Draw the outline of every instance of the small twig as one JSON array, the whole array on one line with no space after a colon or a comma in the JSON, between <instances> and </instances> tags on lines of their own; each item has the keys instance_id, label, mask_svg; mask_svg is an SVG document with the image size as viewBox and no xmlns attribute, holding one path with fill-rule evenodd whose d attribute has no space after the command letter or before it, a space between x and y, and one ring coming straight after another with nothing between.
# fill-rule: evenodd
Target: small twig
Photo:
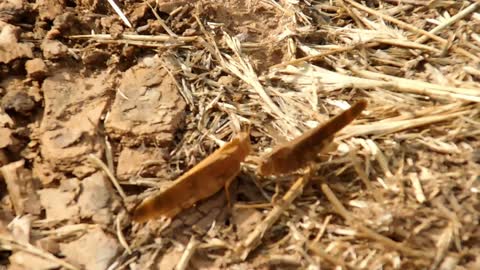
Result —
<instances>
[{"instance_id":1,"label":"small twig","mask_svg":"<svg viewBox=\"0 0 480 270\"><path fill-rule=\"evenodd\" d=\"M35 232L36 235L41 236L53 236L57 238L61 238L73 234L82 232L82 233L99 227L99 225L97 224L74 224L70 225L66 225L62 227L54 229L46 230L39 230Z\"/></svg>"},{"instance_id":2,"label":"small twig","mask_svg":"<svg viewBox=\"0 0 480 270\"><path fill-rule=\"evenodd\" d=\"M192 236L183 253L176 267L175 266L175 270L183 270L187 269L189 262L191 258L194 254L197 248L199 243L195 238L196 237Z\"/></svg>"},{"instance_id":3,"label":"small twig","mask_svg":"<svg viewBox=\"0 0 480 270\"><path fill-rule=\"evenodd\" d=\"M265 219L257 226L237 248L237 252L244 261L251 251L259 245L261 240L268 229L272 227L280 217L283 212L291 205L294 200L302 194L305 186L309 181L311 174L312 169L308 168L303 176L299 177L284 196L276 203L272 209L267 215Z\"/></svg>"},{"instance_id":4,"label":"small twig","mask_svg":"<svg viewBox=\"0 0 480 270\"><path fill-rule=\"evenodd\" d=\"M424 30L418 28L412 25L387 15L365 6L352 0L345 0L353 6L370 14L372 14L385 20L396 24L400 27L408 30L418 34L421 34L438 42L442 45L448 44L448 41L438 36ZM453 47L452 49L465 56L476 61L480 61L480 57L478 57L459 47Z\"/></svg>"},{"instance_id":5,"label":"small twig","mask_svg":"<svg viewBox=\"0 0 480 270\"><path fill-rule=\"evenodd\" d=\"M88 157L91 162L92 162L105 172L119 193L125 203L127 201L127 197L125 193L122 188L118 182L116 178L113 174L108 168L99 158L92 154L91 153Z\"/></svg>"},{"instance_id":6,"label":"small twig","mask_svg":"<svg viewBox=\"0 0 480 270\"><path fill-rule=\"evenodd\" d=\"M437 248L435 256L433 261L429 270L442 270L446 268L443 268L439 267L446 257L449 249L452 244L454 237L454 230L453 228L454 226L450 221L443 231L439 236L436 244Z\"/></svg>"},{"instance_id":7,"label":"small twig","mask_svg":"<svg viewBox=\"0 0 480 270\"><path fill-rule=\"evenodd\" d=\"M328 215L325 219L316 236L314 240L313 239L313 243L318 243L323 236L331 219L332 219L332 215Z\"/></svg>"},{"instance_id":8,"label":"small twig","mask_svg":"<svg viewBox=\"0 0 480 270\"><path fill-rule=\"evenodd\" d=\"M117 40L97 40L98 43L103 44L122 44L135 46L152 48L163 49L169 49L177 47L183 45L181 44L166 44L155 42L134 41L132 41L119 39Z\"/></svg>"},{"instance_id":9,"label":"small twig","mask_svg":"<svg viewBox=\"0 0 480 270\"><path fill-rule=\"evenodd\" d=\"M131 28L132 26L131 24L123 12L113 0L107 0L108 2L112 7L117 14L118 14L121 19L127 26Z\"/></svg>"},{"instance_id":10,"label":"small twig","mask_svg":"<svg viewBox=\"0 0 480 270\"><path fill-rule=\"evenodd\" d=\"M319 244L314 242L309 242L307 246L311 250L317 255L321 258L337 266L341 266L342 268L349 269L361 269L357 267L346 263L335 257L329 254L317 245Z\"/></svg>"},{"instance_id":11,"label":"small twig","mask_svg":"<svg viewBox=\"0 0 480 270\"><path fill-rule=\"evenodd\" d=\"M112 149L111 145L108 139L108 136L105 136L105 155L107 162L107 164L109 171L114 172L115 170L113 158Z\"/></svg>"},{"instance_id":12,"label":"small twig","mask_svg":"<svg viewBox=\"0 0 480 270\"><path fill-rule=\"evenodd\" d=\"M271 207L272 206L271 203L256 203L248 204L236 203L233 207L236 209L267 209Z\"/></svg>"},{"instance_id":13,"label":"small twig","mask_svg":"<svg viewBox=\"0 0 480 270\"><path fill-rule=\"evenodd\" d=\"M164 29L170 36L177 37L177 35L167 26L165 22L159 15L156 11L151 5L148 0L144 0L144 1L149 7L156 18L157 20Z\"/></svg>"},{"instance_id":14,"label":"small twig","mask_svg":"<svg viewBox=\"0 0 480 270\"><path fill-rule=\"evenodd\" d=\"M407 48L411 49L415 49L427 51L435 53L440 54L441 51L439 49L429 46L405 40L394 39L376 38L372 40L382 44L386 44L394 46Z\"/></svg>"},{"instance_id":15,"label":"small twig","mask_svg":"<svg viewBox=\"0 0 480 270\"><path fill-rule=\"evenodd\" d=\"M305 247L304 249L305 244L309 241L307 239L299 229L298 225L290 221L286 221L287 225L290 231L289 236L288 235L283 239L285 239L285 243L291 238L296 240L296 243L288 247L287 249L294 251L295 251L300 254L303 258L302 259L302 264L304 265L308 263L309 264L307 265L319 267L318 261L316 261L307 253ZM274 245L279 246L280 246L284 243L278 242Z\"/></svg>"},{"instance_id":16,"label":"small twig","mask_svg":"<svg viewBox=\"0 0 480 270\"><path fill-rule=\"evenodd\" d=\"M426 200L420 180L417 173L409 173L408 176L409 180L410 179L414 192L415 197L419 203L424 203Z\"/></svg>"},{"instance_id":17,"label":"small twig","mask_svg":"<svg viewBox=\"0 0 480 270\"><path fill-rule=\"evenodd\" d=\"M232 56L226 55L218 54L219 59L224 67L242 80L253 88L266 105L266 110L273 116L277 118L287 120L288 118L286 114L277 106L269 95L268 95L263 86L260 82L257 75L249 61L241 55L241 47L237 39L231 37L226 33L224 33L226 40L227 45L231 48L237 57L236 61ZM295 127L291 127L294 131L295 131Z\"/></svg>"},{"instance_id":18,"label":"small twig","mask_svg":"<svg viewBox=\"0 0 480 270\"><path fill-rule=\"evenodd\" d=\"M472 13L479 7L480 3L477 2L472 4L458 13L448 19L444 21L439 25L428 32L432 34L433 36L442 30L455 23ZM416 43L424 43L431 37L424 35L415 40Z\"/></svg>"},{"instance_id":19,"label":"small twig","mask_svg":"<svg viewBox=\"0 0 480 270\"><path fill-rule=\"evenodd\" d=\"M400 243L394 241L389 238L382 235L370 229L362 224L359 220L355 219L351 213L346 209L338 199L330 188L326 184L322 184L321 188L324 193L329 201L332 205L336 212L346 220L346 222L352 226L365 235L365 237L375 240L381 243L386 246L399 251L409 256L416 257L421 257L432 258L433 254L429 252L418 250L412 249Z\"/></svg>"},{"instance_id":20,"label":"small twig","mask_svg":"<svg viewBox=\"0 0 480 270\"><path fill-rule=\"evenodd\" d=\"M132 251L127 242L123 234L120 223L120 218L121 220L122 215L117 215L116 220L116 227L117 237L119 240L120 244L124 247L128 254L132 254Z\"/></svg>"},{"instance_id":21,"label":"small twig","mask_svg":"<svg viewBox=\"0 0 480 270\"><path fill-rule=\"evenodd\" d=\"M1 235L0 236L0 249L15 250L21 250L40 257L53 262L67 269L74 270L80 270L80 269L69 263L63 260L58 258L52 254L36 247L28 243L20 243L13 239L9 239Z\"/></svg>"},{"instance_id":22,"label":"small twig","mask_svg":"<svg viewBox=\"0 0 480 270\"><path fill-rule=\"evenodd\" d=\"M347 12L350 16L355 22L357 24L358 28L364 29L366 25L367 26L369 25L365 24L364 24L360 17L355 13L354 13L352 9L343 2L343 0L338 0L338 4L347 11Z\"/></svg>"},{"instance_id":23,"label":"small twig","mask_svg":"<svg viewBox=\"0 0 480 270\"><path fill-rule=\"evenodd\" d=\"M379 193L375 191L375 189L372 184L366 173L362 168L358 159L356 156L356 151L354 150L349 152L349 157L353 165L355 170L362 181L366 187L369 193L374 197L377 202L382 202L382 199Z\"/></svg>"},{"instance_id":24,"label":"small twig","mask_svg":"<svg viewBox=\"0 0 480 270\"><path fill-rule=\"evenodd\" d=\"M0 174L3 178L6 184L9 196L14 209L16 215L20 215L31 212L32 213L39 214L41 209L38 207L38 200L36 196L36 191L30 177L25 177L21 174L24 169L25 159L20 159L20 160L6 164L0 168ZM33 205L37 205L34 209Z\"/></svg>"},{"instance_id":25,"label":"small twig","mask_svg":"<svg viewBox=\"0 0 480 270\"><path fill-rule=\"evenodd\" d=\"M448 114L428 116L417 118L412 118L410 119L387 122L385 121L377 122L373 122L368 124L362 125L355 125L349 126L344 129L342 133L342 140L348 137L352 137L366 135L384 135L393 133L413 128L435 123L462 116L470 113L470 110L463 110L463 111L448 113Z\"/></svg>"},{"instance_id":26,"label":"small twig","mask_svg":"<svg viewBox=\"0 0 480 270\"><path fill-rule=\"evenodd\" d=\"M455 94L450 97L455 97L472 101L480 102L480 90L478 89L457 87L458 86L449 86L437 84L416 80L397 77L376 72L361 70L357 68L351 67L352 72L366 79L381 80L394 83L396 84L395 88L401 91L404 90L408 92L408 89L415 93L422 94L422 92L433 97L436 95L443 95L448 97L448 93Z\"/></svg>"},{"instance_id":27,"label":"small twig","mask_svg":"<svg viewBox=\"0 0 480 270\"><path fill-rule=\"evenodd\" d=\"M294 65L302 63L307 61L311 61L319 59L333 54L350 51L360 46L361 45L367 46L366 44L360 43L355 45L334 49L330 50L313 55L311 55L303 57L286 62L274 65L269 68L272 69L284 67L290 65ZM376 43L373 45L377 45Z\"/></svg>"},{"instance_id":28,"label":"small twig","mask_svg":"<svg viewBox=\"0 0 480 270\"><path fill-rule=\"evenodd\" d=\"M424 30L417 28L414 26L397 19L365 6L352 0L343 0L346 1L353 6L363 11L381 18L387 21L394 23L403 28L412 31L412 32L422 34L444 45L447 41L444 39L428 32Z\"/></svg>"},{"instance_id":29,"label":"small twig","mask_svg":"<svg viewBox=\"0 0 480 270\"><path fill-rule=\"evenodd\" d=\"M437 99L457 99L467 101L480 102L480 92L478 89L454 87L455 86L445 86L416 80L400 78L395 76L386 75L375 72L362 70L350 66L350 70L358 76L351 76L336 72L331 71L314 65L309 64L301 67L297 67L289 66L282 70L277 71L270 76L270 78L278 78L286 82L292 82L299 83L300 79L307 82L307 78L311 82L313 79L323 86L324 91L332 91L344 88L382 88L397 92L418 94L428 96Z\"/></svg>"},{"instance_id":30,"label":"small twig","mask_svg":"<svg viewBox=\"0 0 480 270\"><path fill-rule=\"evenodd\" d=\"M344 268L351 269L357 269L356 267L349 265L340 259L333 256L329 254L322 249L318 247L318 243L314 241L310 241L299 231L295 225L290 222L287 222L287 226L289 227L292 234L295 235L294 237L301 240L300 241L301 243L305 243L308 247L310 249L320 257L328 261L337 266L340 266ZM302 250L304 249L300 249L299 252L301 253L305 256L307 256L307 254Z\"/></svg>"},{"instance_id":31,"label":"small twig","mask_svg":"<svg viewBox=\"0 0 480 270\"><path fill-rule=\"evenodd\" d=\"M388 161L386 157L382 151L374 141L370 139L367 139L366 142L369 147L371 150L374 157L377 161L381 168L383 170L386 177L389 178L393 177L393 175L388 165Z\"/></svg>"},{"instance_id":32,"label":"small twig","mask_svg":"<svg viewBox=\"0 0 480 270\"><path fill-rule=\"evenodd\" d=\"M384 0L382 1L388 2L394 4L400 4L400 3L404 4L415 5L421 6L425 6L429 3L427 1L409 0Z\"/></svg>"},{"instance_id":33,"label":"small twig","mask_svg":"<svg viewBox=\"0 0 480 270\"><path fill-rule=\"evenodd\" d=\"M298 256L293 255L279 254L273 254L266 256L261 259L253 265L252 269L278 269L274 266L281 265L285 268L288 264L292 267L298 267L303 268L300 267L302 263ZM260 267L263 266L268 266L266 265L270 265L273 267ZM297 269L299 268L294 268Z\"/></svg>"},{"instance_id":34,"label":"small twig","mask_svg":"<svg viewBox=\"0 0 480 270\"><path fill-rule=\"evenodd\" d=\"M74 39L84 39L107 40L120 40L137 41L160 42L176 41L181 42L192 42L198 39L196 36L184 37L173 37L169 35L162 34L154 35L143 35L123 34L118 38L114 37L109 34L87 34L83 35L72 35L67 38Z\"/></svg>"}]
</instances>

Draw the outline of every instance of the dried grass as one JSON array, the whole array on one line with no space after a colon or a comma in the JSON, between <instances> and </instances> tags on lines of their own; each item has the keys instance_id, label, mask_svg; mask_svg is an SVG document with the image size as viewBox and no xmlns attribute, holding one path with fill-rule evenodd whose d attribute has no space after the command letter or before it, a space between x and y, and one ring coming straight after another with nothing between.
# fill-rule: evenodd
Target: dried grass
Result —
<instances>
[{"instance_id":1,"label":"dried grass","mask_svg":"<svg viewBox=\"0 0 480 270\"><path fill-rule=\"evenodd\" d=\"M198 1L195 17L197 37L123 35L117 40L108 35L71 36L72 39L87 38L93 41L163 48L169 48L168 52L161 53L165 66L177 80L178 86L189 106L190 113L182 139L172 153L171 163L189 166L196 163L246 125L251 125L256 157L281 140L287 140L318 124L357 98L366 97L370 105L363 117L342 131L336 140L340 147L322 159L311 173L301 176L293 175L278 179L261 179L253 173L254 163L247 160L242 173L256 180L248 188L261 191L264 200L238 202L240 208L255 209L254 202L266 210L259 211L263 218L245 239L231 238L232 231L216 231L213 224L211 234L193 238L184 250L178 269L186 269L197 253L201 252L223 267L235 263L245 266L277 264L294 265L295 258L301 258L300 268L316 267L358 269L466 269L480 266L479 199L480 166L471 158L480 145L480 84L479 67L480 39L475 32L480 26L477 1L344 1L256 1L249 4L261 6L282 19L271 33L264 33L261 42L241 41L240 29L208 21L201 8L209 1ZM143 237L134 230L124 236L118 222L117 233L126 250L150 256L149 266L165 246L138 239ZM291 58L275 62L265 60L267 68L259 69L262 59L256 59L254 52L275 47L284 48L283 55ZM125 269L134 262L126 255L115 261L116 269ZM317 184L320 177L324 195L320 195ZM225 8L235 10L231 2L225 2ZM323 15L328 23L317 25ZM127 200L118 184L114 181L119 193ZM107 166L101 165L113 181Z\"/></svg>"},{"instance_id":2,"label":"dried grass","mask_svg":"<svg viewBox=\"0 0 480 270\"><path fill-rule=\"evenodd\" d=\"M466 45L468 40L473 38L472 27L468 27L468 15L476 10L478 3L463 6L452 4L451 10L456 12L428 32L422 16L438 17L437 9L416 2L386 1L374 8L349 0L309 6L284 2L263 1L287 19L282 22L288 31L269 36L272 42L287 44L292 58L297 54L304 56L272 64L269 69L257 70L251 60L253 56L248 48L261 48L268 45L269 39L251 46L225 32L217 33L200 14L195 16L202 33L191 45L176 52L173 61L178 68L172 71L196 116L189 118L192 129L188 129L180 147L174 152L176 161L206 155L214 144L220 144L243 125L252 125L256 153L267 151L276 142L291 138L327 119L324 114L342 107L340 100L349 102L359 97L368 97L371 102L364 117L342 131L336 140L343 145L311 173L327 176L321 187L327 198L312 195L317 191L307 184L309 176L301 176L290 189L290 181L268 180L256 183L273 205L264 211L264 218L248 237L221 247L228 249L237 246L230 258L218 257L217 261L223 264L246 261L254 264L290 264L295 256L305 259L301 266L332 264L349 269L437 268L472 263L471 254L480 250L472 241L480 240L474 220L478 220L478 191L471 187L479 173L477 164L468 161L468 154L479 144L478 135L480 89L478 79L478 52ZM314 27L312 18L303 12L313 11L332 16L331 23ZM278 242L273 241L277 231L288 223L291 231ZM304 38L317 33L323 34L321 45L313 43ZM463 159L465 166L447 165L449 156ZM244 173L250 173L256 166L248 161ZM460 231L468 235L468 241L454 237ZM254 263L250 253L257 247L255 255L261 262ZM219 234L219 238L228 243L230 238ZM239 204L239 209L256 207ZM415 11L411 16L406 16L405 10ZM363 214L372 209L367 220ZM284 199L274 199L285 192ZM192 66L204 72L193 72ZM454 211L455 207L464 209L459 212ZM279 260L279 251L284 258ZM297 233L304 237L293 237Z\"/></svg>"}]
</instances>

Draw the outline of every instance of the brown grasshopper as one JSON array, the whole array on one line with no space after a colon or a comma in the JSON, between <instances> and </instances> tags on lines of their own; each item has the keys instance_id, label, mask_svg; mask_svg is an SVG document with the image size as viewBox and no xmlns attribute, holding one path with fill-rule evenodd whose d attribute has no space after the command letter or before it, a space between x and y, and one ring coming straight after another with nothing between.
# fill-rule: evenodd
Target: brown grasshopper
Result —
<instances>
[{"instance_id":1,"label":"brown grasshopper","mask_svg":"<svg viewBox=\"0 0 480 270\"><path fill-rule=\"evenodd\" d=\"M240 171L240 165L251 151L249 132L243 132L181 176L167 189L146 199L136 207L133 217L136 222L143 222L161 216L172 218L184 209L191 207L197 202L211 196L224 187L226 191L227 200L230 201L228 187ZM360 100L351 107L318 127L308 131L290 142L278 146L262 158L258 167L259 175L275 175L289 173L305 166L316 157L318 153L324 151L332 141L334 134L350 123L366 108L367 104L366 100Z\"/></svg>"},{"instance_id":2,"label":"brown grasshopper","mask_svg":"<svg viewBox=\"0 0 480 270\"><path fill-rule=\"evenodd\" d=\"M346 110L334 117L330 119L325 123L306 132L293 140L276 147L269 153L262 157L258 169L258 173L264 176L286 174L304 167L320 153L326 150L333 140L335 133L339 131L355 119L366 108L367 104L366 100L360 100Z\"/></svg>"},{"instance_id":3,"label":"brown grasshopper","mask_svg":"<svg viewBox=\"0 0 480 270\"><path fill-rule=\"evenodd\" d=\"M241 132L240 134L224 145L181 176L167 189L146 199L138 205L134 211L133 219L138 222L144 222L148 220L162 216L172 218L184 209L191 207L197 202L213 195L224 187L226 191L227 200L230 201L228 189L231 183L240 171L240 165L249 153L251 149L249 132Z\"/></svg>"}]
</instances>

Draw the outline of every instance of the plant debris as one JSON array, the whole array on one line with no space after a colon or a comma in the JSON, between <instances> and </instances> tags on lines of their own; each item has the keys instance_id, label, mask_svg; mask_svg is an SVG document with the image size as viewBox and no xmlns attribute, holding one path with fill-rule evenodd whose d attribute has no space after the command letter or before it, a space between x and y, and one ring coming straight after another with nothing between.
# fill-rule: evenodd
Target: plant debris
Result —
<instances>
[{"instance_id":1,"label":"plant debris","mask_svg":"<svg viewBox=\"0 0 480 270\"><path fill-rule=\"evenodd\" d=\"M473 0L448 1L374 0L256 1L166 0L102 1L9 0L0 2L0 264L12 269L405 269L480 269L480 2ZM198 196L202 186L171 197L190 202L188 206L172 205L173 215L138 223L132 216L141 201L169 188L179 178L227 143L247 125L250 129L251 152L242 161L229 190ZM301 170L278 175L259 175L258 170L263 157L348 109L361 99L369 104L355 120L335 134L327 151L307 156L311 163ZM196 183L207 186L213 180L205 176ZM299 162L291 154L284 161L291 165Z\"/></svg>"}]
</instances>

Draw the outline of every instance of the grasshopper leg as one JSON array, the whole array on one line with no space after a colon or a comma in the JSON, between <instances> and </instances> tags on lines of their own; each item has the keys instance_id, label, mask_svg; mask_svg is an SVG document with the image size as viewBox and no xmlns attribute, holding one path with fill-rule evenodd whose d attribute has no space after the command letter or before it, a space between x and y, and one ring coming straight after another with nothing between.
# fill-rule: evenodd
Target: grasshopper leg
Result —
<instances>
[{"instance_id":1,"label":"grasshopper leg","mask_svg":"<svg viewBox=\"0 0 480 270\"><path fill-rule=\"evenodd\" d=\"M230 177L229 177L225 183L224 187L226 196L227 204L228 202L228 207L231 208L232 206L230 192L230 186L233 181L236 177L240 171L240 168L238 168L237 172Z\"/></svg>"}]
</instances>

